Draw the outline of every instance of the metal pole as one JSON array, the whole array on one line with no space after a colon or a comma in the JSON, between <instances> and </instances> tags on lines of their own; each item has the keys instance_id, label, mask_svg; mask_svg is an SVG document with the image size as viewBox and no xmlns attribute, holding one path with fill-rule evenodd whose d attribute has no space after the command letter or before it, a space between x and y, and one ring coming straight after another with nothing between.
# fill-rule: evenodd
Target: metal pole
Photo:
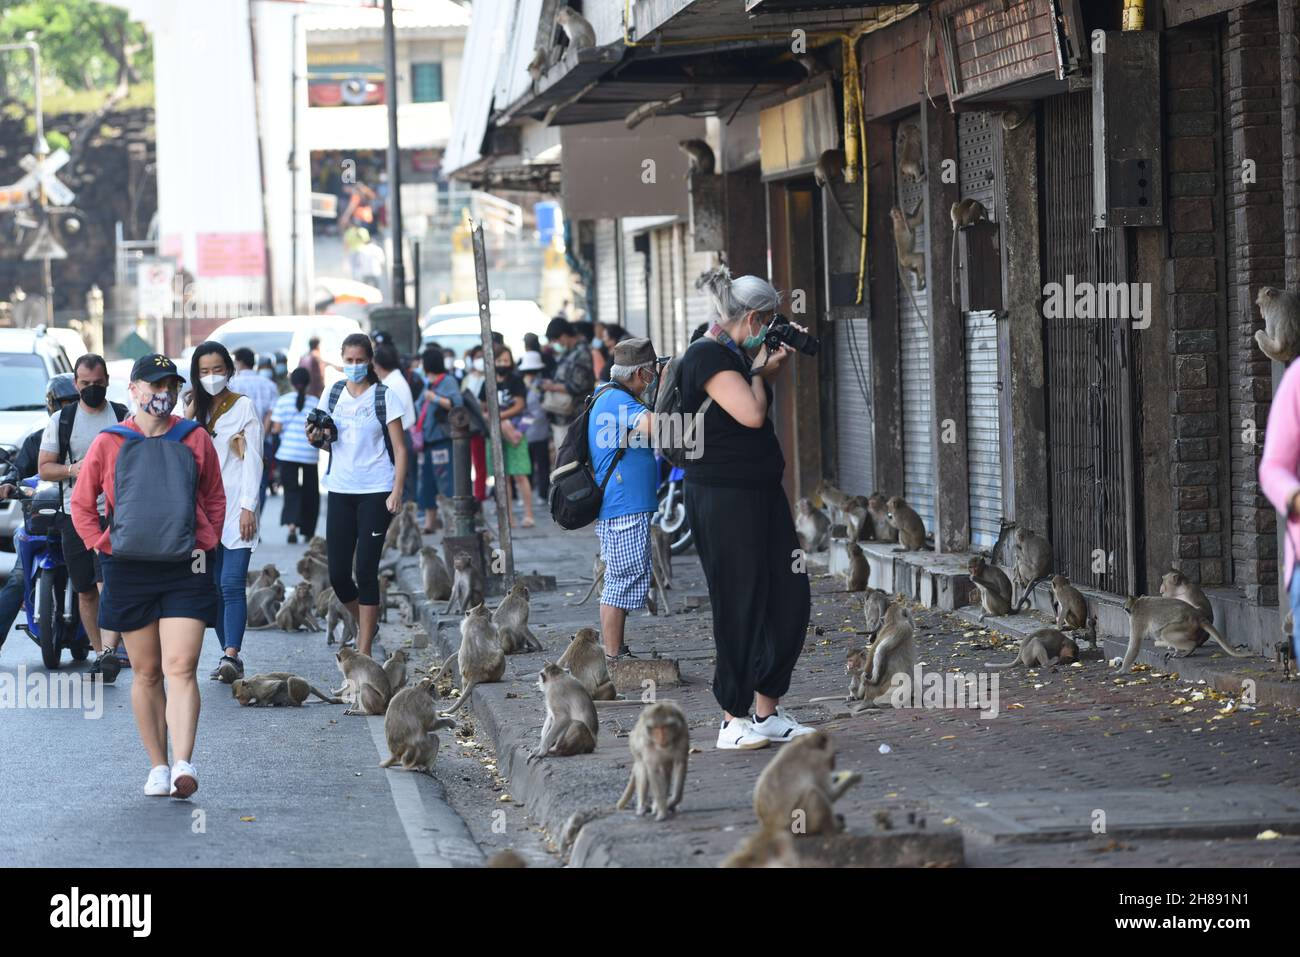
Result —
<instances>
[{"instance_id":1,"label":"metal pole","mask_svg":"<svg viewBox=\"0 0 1300 957\"><path fill-rule=\"evenodd\" d=\"M403 243L397 110L397 74L392 0L384 0L385 94L388 124L387 172L389 189L386 205L392 240L390 294L395 305L406 305L405 271L403 259Z\"/></svg>"},{"instance_id":2,"label":"metal pole","mask_svg":"<svg viewBox=\"0 0 1300 957\"><path fill-rule=\"evenodd\" d=\"M420 352L421 288L421 245L419 240L414 240L413 245L414 298L412 339L415 352Z\"/></svg>"},{"instance_id":3,"label":"metal pole","mask_svg":"<svg viewBox=\"0 0 1300 957\"><path fill-rule=\"evenodd\" d=\"M504 568L505 587L509 589L514 583L513 554L509 519L510 515L509 491L506 482L501 424L490 320L490 299L484 241L481 221L473 221L472 237L485 372L485 392L488 402L488 421L493 457L493 471L497 509L498 532L505 563Z\"/></svg>"},{"instance_id":4,"label":"metal pole","mask_svg":"<svg viewBox=\"0 0 1300 957\"><path fill-rule=\"evenodd\" d=\"M462 407L452 407L448 417L452 439L452 458L454 470L453 521L453 534L457 537L467 537L474 535L474 522L475 504L472 493L469 413Z\"/></svg>"},{"instance_id":5,"label":"metal pole","mask_svg":"<svg viewBox=\"0 0 1300 957\"><path fill-rule=\"evenodd\" d=\"M253 87L253 101L261 199L263 241L264 245L264 308L268 314L275 312L273 274L270 235L267 179L262 130L262 112L260 98L260 85L253 0L248 0L248 26Z\"/></svg>"}]
</instances>

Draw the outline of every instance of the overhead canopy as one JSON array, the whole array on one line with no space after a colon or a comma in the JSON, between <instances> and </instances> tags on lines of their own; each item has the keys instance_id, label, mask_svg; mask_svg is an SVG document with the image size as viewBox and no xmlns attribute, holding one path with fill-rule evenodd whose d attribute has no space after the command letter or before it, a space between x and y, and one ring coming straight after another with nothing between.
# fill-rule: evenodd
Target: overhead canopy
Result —
<instances>
[{"instance_id":1,"label":"overhead canopy","mask_svg":"<svg viewBox=\"0 0 1300 957\"><path fill-rule=\"evenodd\" d=\"M386 149L388 145L387 108L385 104L363 106L337 107L312 107L307 109L306 142L310 150L371 150ZM421 103L404 103L398 105L398 139L400 149L425 149L446 147L451 134L452 120L448 103L444 101Z\"/></svg>"}]
</instances>

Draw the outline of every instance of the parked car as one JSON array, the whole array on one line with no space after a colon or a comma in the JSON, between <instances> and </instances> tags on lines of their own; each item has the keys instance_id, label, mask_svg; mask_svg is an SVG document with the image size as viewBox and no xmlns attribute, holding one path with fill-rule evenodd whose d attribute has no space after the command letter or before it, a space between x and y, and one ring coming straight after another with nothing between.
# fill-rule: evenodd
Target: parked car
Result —
<instances>
[{"instance_id":1,"label":"parked car","mask_svg":"<svg viewBox=\"0 0 1300 957\"><path fill-rule=\"evenodd\" d=\"M71 363L63 347L41 326L34 329L0 329L0 445L15 453L33 431L44 428L50 418L44 401L48 380L56 374L72 371ZM23 521L21 506L15 500L0 502L0 550L13 551L13 534Z\"/></svg>"},{"instance_id":2,"label":"parked car","mask_svg":"<svg viewBox=\"0 0 1300 957\"><path fill-rule=\"evenodd\" d=\"M452 349L456 354L458 368L466 350L482 343L478 302L464 301L434 307L427 311L421 322L422 344L436 341L441 347ZM491 300L490 309L490 324L493 331L501 333L506 344L511 350L517 363L522 359L524 348L524 334L531 332L543 340L550 319L533 300Z\"/></svg>"},{"instance_id":3,"label":"parked car","mask_svg":"<svg viewBox=\"0 0 1300 957\"><path fill-rule=\"evenodd\" d=\"M313 337L320 337L322 357L336 363L341 363L342 340L348 335L364 331L358 321L352 318L335 315L299 316L245 316L230 320L217 327L208 337L225 345L232 352L239 347L247 347L259 355L271 355L277 351L285 352L290 370L295 367L308 350L308 341ZM342 376L340 372L326 366L324 376L327 389ZM188 372L188 359L184 371Z\"/></svg>"}]
</instances>

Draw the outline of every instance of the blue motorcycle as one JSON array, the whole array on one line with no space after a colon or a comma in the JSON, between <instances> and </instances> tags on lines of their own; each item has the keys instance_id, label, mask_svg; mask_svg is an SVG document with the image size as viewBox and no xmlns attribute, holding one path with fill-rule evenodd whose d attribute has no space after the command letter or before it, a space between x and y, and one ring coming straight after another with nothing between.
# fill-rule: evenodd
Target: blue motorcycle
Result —
<instances>
[{"instance_id":1,"label":"blue motorcycle","mask_svg":"<svg viewBox=\"0 0 1300 957\"><path fill-rule=\"evenodd\" d=\"M684 472L682 468L673 466L660 456L659 460L661 478L657 493L658 507L652 519L669 537L671 554L681 554L691 546L692 533L686 514L684 499Z\"/></svg>"},{"instance_id":2,"label":"blue motorcycle","mask_svg":"<svg viewBox=\"0 0 1300 957\"><path fill-rule=\"evenodd\" d=\"M63 649L68 649L76 662L84 661L92 649L80 618L77 596L71 587L63 557L59 523L63 513L61 488L57 485L39 485L35 479L26 479L23 484L36 490L34 496L23 503L25 523L15 532L14 543L24 578L23 608L27 623L17 625L40 647L43 664L48 670L60 667Z\"/></svg>"}]
</instances>

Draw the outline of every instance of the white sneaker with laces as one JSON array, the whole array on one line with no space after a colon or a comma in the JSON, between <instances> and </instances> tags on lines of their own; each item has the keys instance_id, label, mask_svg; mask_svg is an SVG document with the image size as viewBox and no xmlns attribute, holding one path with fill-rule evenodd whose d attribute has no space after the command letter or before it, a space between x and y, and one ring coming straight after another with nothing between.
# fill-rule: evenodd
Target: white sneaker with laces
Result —
<instances>
[{"instance_id":1,"label":"white sneaker with laces","mask_svg":"<svg viewBox=\"0 0 1300 957\"><path fill-rule=\"evenodd\" d=\"M164 764L152 767L144 788L144 793L148 796L169 796L172 792L170 769Z\"/></svg>"},{"instance_id":2,"label":"white sneaker with laces","mask_svg":"<svg viewBox=\"0 0 1300 957\"><path fill-rule=\"evenodd\" d=\"M716 745L717 749L736 750L750 750L766 747L769 743L768 738L755 733L752 723L746 718L737 717L725 722L720 729Z\"/></svg>"},{"instance_id":3,"label":"white sneaker with laces","mask_svg":"<svg viewBox=\"0 0 1300 957\"><path fill-rule=\"evenodd\" d=\"M182 799L188 798L197 791L198 785L196 772L192 764L186 761L178 760L171 769L171 786L170 795Z\"/></svg>"},{"instance_id":4,"label":"white sneaker with laces","mask_svg":"<svg viewBox=\"0 0 1300 957\"><path fill-rule=\"evenodd\" d=\"M779 743L784 743L800 736L813 733L815 729L811 727L802 725L788 715L782 707L777 706L776 713L762 720L752 720L751 726L754 733L767 739Z\"/></svg>"}]
</instances>

